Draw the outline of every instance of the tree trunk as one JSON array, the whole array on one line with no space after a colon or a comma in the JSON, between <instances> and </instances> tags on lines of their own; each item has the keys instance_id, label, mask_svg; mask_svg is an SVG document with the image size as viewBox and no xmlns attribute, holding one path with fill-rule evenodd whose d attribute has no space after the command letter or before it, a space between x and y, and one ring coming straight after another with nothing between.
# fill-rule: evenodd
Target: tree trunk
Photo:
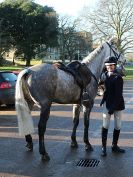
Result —
<instances>
[{"instance_id":1,"label":"tree trunk","mask_svg":"<svg viewBox=\"0 0 133 177\"><path fill-rule=\"evenodd\" d=\"M3 66L3 58L0 54L0 66Z\"/></svg>"},{"instance_id":2,"label":"tree trunk","mask_svg":"<svg viewBox=\"0 0 133 177\"><path fill-rule=\"evenodd\" d=\"M25 54L26 66L27 67L31 66L30 65L31 57L29 54Z\"/></svg>"},{"instance_id":3,"label":"tree trunk","mask_svg":"<svg viewBox=\"0 0 133 177\"><path fill-rule=\"evenodd\" d=\"M30 65L30 60L32 59L27 59L26 62L26 67L29 67Z\"/></svg>"}]
</instances>

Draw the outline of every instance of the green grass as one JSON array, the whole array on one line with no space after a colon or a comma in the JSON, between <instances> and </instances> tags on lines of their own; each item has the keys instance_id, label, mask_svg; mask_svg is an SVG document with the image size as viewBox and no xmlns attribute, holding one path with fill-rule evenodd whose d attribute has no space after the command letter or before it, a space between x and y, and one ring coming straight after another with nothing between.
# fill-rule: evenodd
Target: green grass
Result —
<instances>
[{"instance_id":1,"label":"green grass","mask_svg":"<svg viewBox=\"0 0 133 177\"><path fill-rule=\"evenodd\" d=\"M126 66L125 68L126 70L125 75L126 73L126 77L123 78L127 80L128 79L133 79L133 66Z\"/></svg>"},{"instance_id":2,"label":"green grass","mask_svg":"<svg viewBox=\"0 0 133 177\"><path fill-rule=\"evenodd\" d=\"M31 64L30 62L31 65L41 64L42 62L42 60L31 60ZM14 62L17 64L20 65L26 65L26 63L27 62L18 60Z\"/></svg>"},{"instance_id":3,"label":"green grass","mask_svg":"<svg viewBox=\"0 0 133 177\"><path fill-rule=\"evenodd\" d=\"M15 64L16 66L13 65L9 66L5 65L7 66L2 66L1 65L0 70L9 70L7 71L11 70L9 71L16 70L21 70L25 68L26 62L25 61L15 60ZM32 60L31 63L31 65L41 64L43 62L40 60ZM18 65L18 66L17 67L17 65Z\"/></svg>"},{"instance_id":4,"label":"green grass","mask_svg":"<svg viewBox=\"0 0 133 177\"><path fill-rule=\"evenodd\" d=\"M20 67L16 66L2 66L1 68L0 66L0 70L5 70L10 71L8 70L12 71L15 70L13 71L18 70L22 70L24 68L22 67L18 66Z\"/></svg>"}]
</instances>

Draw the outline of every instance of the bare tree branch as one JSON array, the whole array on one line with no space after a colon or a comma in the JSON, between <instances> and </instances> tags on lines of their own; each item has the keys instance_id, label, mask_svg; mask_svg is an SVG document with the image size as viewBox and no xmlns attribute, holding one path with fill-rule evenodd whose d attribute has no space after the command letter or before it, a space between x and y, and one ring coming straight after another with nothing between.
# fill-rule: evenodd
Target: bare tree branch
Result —
<instances>
[{"instance_id":1,"label":"bare tree branch","mask_svg":"<svg viewBox=\"0 0 133 177\"><path fill-rule=\"evenodd\" d=\"M79 18L82 20L82 26L83 28L83 23L87 23L85 24L88 25L88 29L92 32L94 38L102 40L104 38L105 38L109 37L113 35L117 37L118 39L117 46L120 50L122 52L128 52L125 50L132 50L133 46L132 44L133 42L133 1L131 0L99 0L99 4L95 9L91 10L88 8L86 6Z\"/></svg>"}]
</instances>

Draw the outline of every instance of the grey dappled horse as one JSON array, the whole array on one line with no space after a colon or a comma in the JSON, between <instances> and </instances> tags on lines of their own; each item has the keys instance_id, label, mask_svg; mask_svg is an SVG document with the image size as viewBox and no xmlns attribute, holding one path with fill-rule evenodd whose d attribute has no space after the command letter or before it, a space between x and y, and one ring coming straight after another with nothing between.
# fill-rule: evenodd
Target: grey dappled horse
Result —
<instances>
[{"instance_id":1,"label":"grey dappled horse","mask_svg":"<svg viewBox=\"0 0 133 177\"><path fill-rule=\"evenodd\" d=\"M42 156L42 159L47 160L51 159L46 151L44 141L44 133L45 135L47 121L49 117L51 104L54 102L64 104L74 104L73 109L73 129L71 137L72 142L71 143L71 147L77 147L76 135L76 131L79 121L79 117L81 106L83 106L84 122L84 138L85 146L86 150L92 150L92 147L89 141L88 136L90 113L93 106L95 95L96 97L98 87L98 83L106 58L111 55L117 57L119 61L123 62L122 55L119 54L114 45L114 38L112 38L107 42L106 42L95 50L81 62L85 64L91 70L92 74L86 77L91 77L90 83L87 85L86 90L89 95L89 101L83 103L80 98L81 98L81 89L77 83L75 82L74 78L71 74L59 69L53 65L49 64L45 64L37 65L21 71L18 77L16 85L16 96L15 94L16 102L16 108L18 120L19 127L19 131L20 135L25 135L28 150L33 150L33 146L31 134L34 130L32 118L30 113L32 108L35 102L40 108L40 117L38 125L39 143L39 151Z\"/></svg>"}]
</instances>

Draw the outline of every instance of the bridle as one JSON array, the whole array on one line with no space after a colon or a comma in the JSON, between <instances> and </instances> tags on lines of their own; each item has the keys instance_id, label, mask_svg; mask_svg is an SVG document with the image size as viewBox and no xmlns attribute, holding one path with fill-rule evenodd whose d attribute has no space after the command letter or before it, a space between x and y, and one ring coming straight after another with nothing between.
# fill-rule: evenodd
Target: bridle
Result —
<instances>
[{"instance_id":1,"label":"bridle","mask_svg":"<svg viewBox=\"0 0 133 177\"><path fill-rule=\"evenodd\" d=\"M107 42L106 42L110 49L110 57L111 55L111 51L112 51L115 57L117 62L118 62L120 57L122 53L121 51L119 54L113 49L112 45ZM90 71L92 76L98 85L99 82L93 73Z\"/></svg>"},{"instance_id":2,"label":"bridle","mask_svg":"<svg viewBox=\"0 0 133 177\"><path fill-rule=\"evenodd\" d=\"M119 60L120 57L122 53L121 51L119 54L112 48L112 45L107 42L106 42L110 49L110 57L111 55L111 51L113 51L115 57L118 65L120 61ZM123 62L121 62L121 66L123 69L126 61L126 60Z\"/></svg>"},{"instance_id":3,"label":"bridle","mask_svg":"<svg viewBox=\"0 0 133 177\"><path fill-rule=\"evenodd\" d=\"M117 63L122 53L121 51L119 54L112 48L112 45L107 42L106 42L110 49L110 55L111 57L111 52L112 50L114 54L117 61Z\"/></svg>"},{"instance_id":4,"label":"bridle","mask_svg":"<svg viewBox=\"0 0 133 177\"><path fill-rule=\"evenodd\" d=\"M111 55L111 51L112 51L115 57L117 62L118 62L120 57L122 53L121 51L119 54L113 49L112 45L107 42L106 42L110 49L110 57ZM95 76L91 71L90 69L91 76L93 77L97 84L97 86L99 82Z\"/></svg>"}]
</instances>

